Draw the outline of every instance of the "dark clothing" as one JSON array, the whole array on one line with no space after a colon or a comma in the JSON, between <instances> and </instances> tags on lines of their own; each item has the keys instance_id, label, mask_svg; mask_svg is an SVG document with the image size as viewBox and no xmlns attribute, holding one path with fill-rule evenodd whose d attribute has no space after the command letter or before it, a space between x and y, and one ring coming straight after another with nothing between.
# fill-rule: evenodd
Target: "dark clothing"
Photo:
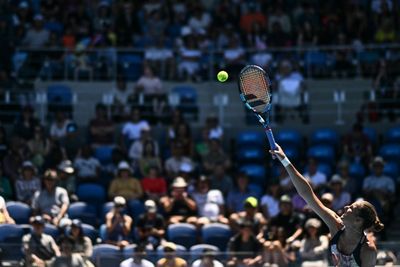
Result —
<instances>
[{"instance_id":1,"label":"dark clothing","mask_svg":"<svg viewBox=\"0 0 400 267\"><path fill-rule=\"evenodd\" d=\"M157 229L162 229L166 226L165 225L164 219L162 215L158 214L153 218L155 219L150 219L145 215L147 214L141 214L138 219L137 224L137 228L143 232L148 231L154 228ZM161 238L157 236L152 235L148 235L148 236L143 237L138 241L146 244L149 243L156 247L158 246L161 240L160 241Z\"/></svg>"},{"instance_id":2,"label":"dark clothing","mask_svg":"<svg viewBox=\"0 0 400 267\"><path fill-rule=\"evenodd\" d=\"M254 235L250 236L249 240L245 242L244 242L241 237L240 233L231 238L228 244L228 251L232 253L233 253L232 257L237 257L238 259L253 258L259 253L260 253L262 249L262 245Z\"/></svg>"},{"instance_id":3,"label":"dark clothing","mask_svg":"<svg viewBox=\"0 0 400 267\"><path fill-rule=\"evenodd\" d=\"M298 213L294 212L290 215L284 215L280 213L276 216L271 219L270 226L273 227L283 227L285 230L288 236L289 236L293 235L297 228L301 227L303 224L304 219L302 215Z\"/></svg>"},{"instance_id":4,"label":"dark clothing","mask_svg":"<svg viewBox=\"0 0 400 267\"><path fill-rule=\"evenodd\" d=\"M196 216L197 214L197 212L189 208L189 207L184 200L182 200L178 199L173 202L173 206L170 212L166 213L167 217L177 215L188 217L191 216Z\"/></svg>"},{"instance_id":5,"label":"dark clothing","mask_svg":"<svg viewBox=\"0 0 400 267\"><path fill-rule=\"evenodd\" d=\"M344 228L343 228L337 232L332 238L330 241L330 248L333 259L335 266L352 267L356 266L356 264L361 267L361 262L360 253L363 243L367 240L365 234L360 240L360 241L354 250L350 255L346 255L342 253L338 250L338 244L340 236L344 231Z\"/></svg>"}]
</instances>

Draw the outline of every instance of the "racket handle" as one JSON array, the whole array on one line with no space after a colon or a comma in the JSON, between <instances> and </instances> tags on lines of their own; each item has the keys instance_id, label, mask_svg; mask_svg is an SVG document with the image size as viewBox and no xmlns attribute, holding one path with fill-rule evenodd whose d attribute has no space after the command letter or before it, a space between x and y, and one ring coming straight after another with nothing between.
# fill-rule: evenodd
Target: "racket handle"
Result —
<instances>
[{"instance_id":1,"label":"racket handle","mask_svg":"<svg viewBox=\"0 0 400 267\"><path fill-rule=\"evenodd\" d=\"M274 150L276 149L275 141L272 131L270 127L266 127L265 130L266 135L268 139L270 146L271 149Z\"/></svg>"}]
</instances>

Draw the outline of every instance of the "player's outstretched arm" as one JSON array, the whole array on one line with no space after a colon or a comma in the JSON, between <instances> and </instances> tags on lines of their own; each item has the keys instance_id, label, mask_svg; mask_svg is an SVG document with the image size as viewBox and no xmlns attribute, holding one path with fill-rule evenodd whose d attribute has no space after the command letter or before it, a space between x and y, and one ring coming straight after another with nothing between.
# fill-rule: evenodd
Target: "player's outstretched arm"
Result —
<instances>
[{"instance_id":1,"label":"player's outstretched arm","mask_svg":"<svg viewBox=\"0 0 400 267\"><path fill-rule=\"evenodd\" d=\"M280 146L276 143L276 150L270 150L270 153L276 156L281 162L285 168L291 179L296 189L300 196L304 199L314 212L316 212L321 219L326 223L329 228L332 235L336 233L342 226L342 221L340 217L333 211L323 205L314 192L310 184L298 171L289 160Z\"/></svg>"}]
</instances>

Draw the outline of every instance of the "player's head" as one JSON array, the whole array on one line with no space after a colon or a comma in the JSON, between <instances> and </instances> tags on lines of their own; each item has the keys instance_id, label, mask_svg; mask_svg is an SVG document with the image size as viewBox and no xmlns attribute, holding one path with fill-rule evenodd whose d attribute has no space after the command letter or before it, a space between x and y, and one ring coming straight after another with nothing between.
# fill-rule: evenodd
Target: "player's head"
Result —
<instances>
[{"instance_id":1,"label":"player's head","mask_svg":"<svg viewBox=\"0 0 400 267\"><path fill-rule=\"evenodd\" d=\"M351 204L352 205L345 206L343 216L342 214L342 219L345 225L354 227L358 228L362 231L369 230L376 232L378 232L382 230L384 226L381 222L374 207L371 203L363 200L359 200Z\"/></svg>"}]
</instances>

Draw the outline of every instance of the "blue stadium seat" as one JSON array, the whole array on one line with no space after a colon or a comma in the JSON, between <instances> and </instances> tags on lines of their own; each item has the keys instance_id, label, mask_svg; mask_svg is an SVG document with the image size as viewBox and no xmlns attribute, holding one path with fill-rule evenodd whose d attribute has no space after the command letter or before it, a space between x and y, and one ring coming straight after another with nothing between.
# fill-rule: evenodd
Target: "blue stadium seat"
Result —
<instances>
[{"instance_id":1,"label":"blue stadium seat","mask_svg":"<svg viewBox=\"0 0 400 267\"><path fill-rule=\"evenodd\" d=\"M130 81L136 81L142 75L143 67L143 59L142 55L138 54L119 54L118 57L118 62L122 68L125 77Z\"/></svg>"},{"instance_id":2,"label":"blue stadium seat","mask_svg":"<svg viewBox=\"0 0 400 267\"><path fill-rule=\"evenodd\" d=\"M119 266L119 264L122 258L122 254L120 248L116 246L109 244L98 244L100 245L95 245L93 248L93 253L91 258L96 267L102 267Z\"/></svg>"},{"instance_id":3,"label":"blue stadium seat","mask_svg":"<svg viewBox=\"0 0 400 267\"><path fill-rule=\"evenodd\" d=\"M266 143L266 138L264 133L260 131L242 131L244 132L240 132L237 136L236 143L238 148L245 147L249 148L250 147L265 147Z\"/></svg>"},{"instance_id":4,"label":"blue stadium seat","mask_svg":"<svg viewBox=\"0 0 400 267\"><path fill-rule=\"evenodd\" d=\"M22 246L22 238L24 234L24 231L21 225L15 224L0 224L0 238L1 260L2 266L22 266L18 264L23 259ZM15 265L11 265L14 263Z\"/></svg>"},{"instance_id":5,"label":"blue stadium seat","mask_svg":"<svg viewBox=\"0 0 400 267\"><path fill-rule=\"evenodd\" d=\"M207 244L198 244L193 246L189 249L190 253L190 258L191 262L192 262L198 259L202 256L204 250L207 249L212 251L216 253L218 259L218 255L220 252L219 248L213 245Z\"/></svg>"},{"instance_id":6,"label":"blue stadium seat","mask_svg":"<svg viewBox=\"0 0 400 267\"><path fill-rule=\"evenodd\" d=\"M266 171L264 166L262 165L253 164L250 164L246 165L242 165L244 166L240 167L240 170L248 175L250 179L250 183L258 184L259 185L263 187L266 183Z\"/></svg>"},{"instance_id":7,"label":"blue stadium seat","mask_svg":"<svg viewBox=\"0 0 400 267\"><path fill-rule=\"evenodd\" d=\"M97 207L105 202L106 198L106 193L104 188L100 185L93 183L85 183L87 184L82 184L77 187L76 193L80 201L86 202L90 204L96 205Z\"/></svg>"},{"instance_id":8,"label":"blue stadium seat","mask_svg":"<svg viewBox=\"0 0 400 267\"><path fill-rule=\"evenodd\" d=\"M390 129L386 132L384 137L385 143L391 143L400 144L400 126L397 126Z\"/></svg>"},{"instance_id":9,"label":"blue stadium seat","mask_svg":"<svg viewBox=\"0 0 400 267\"><path fill-rule=\"evenodd\" d=\"M378 62L378 61L380 58L380 56L378 52L372 51L363 51L358 54L358 60L362 63L372 64Z\"/></svg>"},{"instance_id":10,"label":"blue stadium seat","mask_svg":"<svg viewBox=\"0 0 400 267\"><path fill-rule=\"evenodd\" d=\"M60 232L58 228L54 225L47 223L46 222L43 232L53 237L54 240L58 240L58 237L59 239L61 233Z\"/></svg>"},{"instance_id":11,"label":"blue stadium seat","mask_svg":"<svg viewBox=\"0 0 400 267\"><path fill-rule=\"evenodd\" d=\"M362 179L366 176L366 172L365 167L361 164L357 162L354 162L349 165L349 173L350 177L352 177L358 179Z\"/></svg>"},{"instance_id":12,"label":"blue stadium seat","mask_svg":"<svg viewBox=\"0 0 400 267\"><path fill-rule=\"evenodd\" d=\"M7 202L6 206L10 216L14 219L17 224L27 224L29 223L29 219L32 213L32 210L30 206L24 203L20 202L9 201L11 202Z\"/></svg>"},{"instance_id":13,"label":"blue stadium seat","mask_svg":"<svg viewBox=\"0 0 400 267\"><path fill-rule=\"evenodd\" d=\"M185 223L178 223L176 224L171 224L168 226L166 235L167 235L169 241L173 242L173 243L181 245L188 249L197 243L197 230L195 226L191 224Z\"/></svg>"},{"instance_id":14,"label":"blue stadium seat","mask_svg":"<svg viewBox=\"0 0 400 267\"><path fill-rule=\"evenodd\" d=\"M185 117L186 118L190 120L197 120L198 118L198 98L196 89L191 86L187 85L183 85L181 86L177 86L171 89L171 93L174 94L178 95L179 99L179 104L177 108L180 110Z\"/></svg>"},{"instance_id":15,"label":"blue stadium seat","mask_svg":"<svg viewBox=\"0 0 400 267\"><path fill-rule=\"evenodd\" d=\"M122 252L124 260L125 259L131 258L133 254L135 249L138 246L135 244L131 244L123 248Z\"/></svg>"},{"instance_id":16,"label":"blue stadium seat","mask_svg":"<svg viewBox=\"0 0 400 267\"><path fill-rule=\"evenodd\" d=\"M54 84L47 87L47 100L49 104L62 105L72 105L72 101L73 97L72 91L70 87L65 85L59 84Z\"/></svg>"},{"instance_id":17,"label":"blue stadium seat","mask_svg":"<svg viewBox=\"0 0 400 267\"><path fill-rule=\"evenodd\" d=\"M250 183L248 186L249 191L257 198L259 199L263 194L264 192L264 188L262 187L258 184Z\"/></svg>"},{"instance_id":18,"label":"blue stadium seat","mask_svg":"<svg viewBox=\"0 0 400 267\"><path fill-rule=\"evenodd\" d=\"M363 127L363 133L367 136L369 140L372 144L376 144L378 140L378 139L377 135L378 136L377 132L374 128L370 127Z\"/></svg>"},{"instance_id":19,"label":"blue stadium seat","mask_svg":"<svg viewBox=\"0 0 400 267\"><path fill-rule=\"evenodd\" d=\"M79 219L84 223L92 225L97 225L98 221L97 220L97 210L96 206L83 202L75 202L70 205L67 212L70 219Z\"/></svg>"},{"instance_id":20,"label":"blue stadium seat","mask_svg":"<svg viewBox=\"0 0 400 267\"><path fill-rule=\"evenodd\" d=\"M248 163L261 164L265 161L265 150L267 149L262 149L265 147L251 148L253 147L246 148L248 147L242 147L237 153L237 160L239 164L244 164Z\"/></svg>"},{"instance_id":21,"label":"blue stadium seat","mask_svg":"<svg viewBox=\"0 0 400 267\"><path fill-rule=\"evenodd\" d=\"M109 163L111 163L112 158L112 154L114 147L112 146L100 146L96 148L94 152L94 157L99 160L101 164L105 165Z\"/></svg>"},{"instance_id":22,"label":"blue stadium seat","mask_svg":"<svg viewBox=\"0 0 400 267\"><path fill-rule=\"evenodd\" d=\"M379 154L380 155L387 161L400 161L400 144L386 144L380 147Z\"/></svg>"},{"instance_id":23,"label":"blue stadium seat","mask_svg":"<svg viewBox=\"0 0 400 267\"><path fill-rule=\"evenodd\" d=\"M140 214L144 213L145 211L144 203L143 202L139 200L134 199L132 200L127 201L128 209L129 209L129 213L136 222Z\"/></svg>"},{"instance_id":24,"label":"blue stadium seat","mask_svg":"<svg viewBox=\"0 0 400 267\"><path fill-rule=\"evenodd\" d=\"M306 53L304 59L304 64L305 62L306 66L319 67L323 68L328 66L329 62L329 59L327 54L323 52L315 51L311 51Z\"/></svg>"},{"instance_id":25,"label":"blue stadium seat","mask_svg":"<svg viewBox=\"0 0 400 267\"><path fill-rule=\"evenodd\" d=\"M400 174L399 166L398 163L391 161L385 163L384 170L383 169L384 174L394 179L395 183L396 182Z\"/></svg>"},{"instance_id":26,"label":"blue stadium seat","mask_svg":"<svg viewBox=\"0 0 400 267\"><path fill-rule=\"evenodd\" d=\"M300 154L298 147L290 145L283 145L282 148L284 149L285 153L286 154L288 158L290 158L292 162L295 162L299 160Z\"/></svg>"},{"instance_id":27,"label":"blue stadium seat","mask_svg":"<svg viewBox=\"0 0 400 267\"><path fill-rule=\"evenodd\" d=\"M311 146L308 150L307 154L309 158L310 157L314 158L319 162L317 163L322 163L333 164L335 159L335 152L332 146L326 145L314 145L316 146Z\"/></svg>"},{"instance_id":28,"label":"blue stadium seat","mask_svg":"<svg viewBox=\"0 0 400 267\"><path fill-rule=\"evenodd\" d=\"M232 232L229 226L224 224L216 223L212 223L207 225L204 225L201 231L201 235L203 242L203 243L213 245L219 248L220 251L226 251L228 242L232 236Z\"/></svg>"},{"instance_id":29,"label":"blue stadium seat","mask_svg":"<svg viewBox=\"0 0 400 267\"><path fill-rule=\"evenodd\" d=\"M323 162L319 162L321 163L318 163L317 170L325 174L328 180L329 180L333 173L331 165ZM308 167L308 165L304 168L304 172L308 172L309 165Z\"/></svg>"},{"instance_id":30,"label":"blue stadium seat","mask_svg":"<svg viewBox=\"0 0 400 267\"><path fill-rule=\"evenodd\" d=\"M327 128L322 128L315 130L311 135L311 144L314 145L328 145L335 146L338 144L339 140L339 134L335 131L331 129Z\"/></svg>"},{"instance_id":31,"label":"blue stadium seat","mask_svg":"<svg viewBox=\"0 0 400 267\"><path fill-rule=\"evenodd\" d=\"M104 241L108 240L108 237L106 224L101 224L99 228L99 237L101 240L101 242L106 242Z\"/></svg>"},{"instance_id":32,"label":"blue stadium seat","mask_svg":"<svg viewBox=\"0 0 400 267\"><path fill-rule=\"evenodd\" d=\"M295 130L291 130L287 129L288 130L280 130L276 133L274 133L275 135L275 139L278 144L283 147L289 146L292 147L297 147L297 148L302 145L302 136L299 132Z\"/></svg>"}]
</instances>

